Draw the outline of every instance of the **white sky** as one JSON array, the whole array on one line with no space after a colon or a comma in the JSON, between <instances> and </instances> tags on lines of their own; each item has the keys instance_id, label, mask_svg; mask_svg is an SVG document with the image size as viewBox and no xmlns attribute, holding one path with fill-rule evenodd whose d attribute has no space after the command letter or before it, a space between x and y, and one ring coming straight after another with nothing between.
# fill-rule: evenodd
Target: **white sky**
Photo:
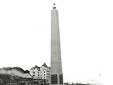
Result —
<instances>
[{"instance_id":1,"label":"white sky","mask_svg":"<svg viewBox=\"0 0 113 85\"><path fill-rule=\"evenodd\" d=\"M56 0L57 8L59 11L59 16L61 39L62 60L63 64L64 80L66 82L82 82L87 81L89 82L93 80L98 81L106 85L112 85L113 75L113 58L112 60L113 54L113 1L111 0ZM48 65L50 65L50 39L51 19L51 15L52 3L55 1L49 0L0 0L0 68L10 66L19 66L23 68L24 69L29 69L35 65L41 66L45 61Z\"/></svg>"}]
</instances>

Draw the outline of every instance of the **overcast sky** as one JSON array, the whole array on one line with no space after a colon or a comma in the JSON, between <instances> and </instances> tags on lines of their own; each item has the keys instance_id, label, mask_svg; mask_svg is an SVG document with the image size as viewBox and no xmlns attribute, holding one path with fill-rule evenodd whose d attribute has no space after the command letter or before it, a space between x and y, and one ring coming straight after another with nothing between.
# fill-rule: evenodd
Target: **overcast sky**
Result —
<instances>
[{"instance_id":1,"label":"overcast sky","mask_svg":"<svg viewBox=\"0 0 113 85\"><path fill-rule=\"evenodd\" d=\"M57 8L59 12L61 43L62 59L63 65L64 81L67 82L91 82L92 80L100 82L106 85L111 84L113 79L113 44L113 1L111 0L55 0ZM50 65L50 45L51 13L52 5L54 1L50 0L0 0L0 68L5 67L12 66L10 67L17 66L22 67L24 70L29 69L34 66L36 65L41 66L45 61L49 67Z\"/></svg>"}]
</instances>

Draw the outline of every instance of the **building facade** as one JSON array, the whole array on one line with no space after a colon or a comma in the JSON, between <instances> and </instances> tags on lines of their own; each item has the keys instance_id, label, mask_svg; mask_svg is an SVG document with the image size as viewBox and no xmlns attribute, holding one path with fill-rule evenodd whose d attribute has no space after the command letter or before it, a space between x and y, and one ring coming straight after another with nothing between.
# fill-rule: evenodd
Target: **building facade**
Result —
<instances>
[{"instance_id":1,"label":"building facade","mask_svg":"<svg viewBox=\"0 0 113 85\"><path fill-rule=\"evenodd\" d=\"M31 75L33 79L46 80L49 84L50 82L50 67L47 66L45 62L41 67L36 66L31 68L30 71L30 75Z\"/></svg>"}]
</instances>

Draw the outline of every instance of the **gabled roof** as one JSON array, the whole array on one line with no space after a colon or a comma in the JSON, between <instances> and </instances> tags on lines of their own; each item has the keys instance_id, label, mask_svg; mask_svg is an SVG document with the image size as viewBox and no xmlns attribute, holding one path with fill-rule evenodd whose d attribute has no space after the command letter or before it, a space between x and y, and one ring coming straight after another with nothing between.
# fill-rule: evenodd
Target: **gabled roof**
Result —
<instances>
[{"instance_id":1,"label":"gabled roof","mask_svg":"<svg viewBox=\"0 0 113 85\"><path fill-rule=\"evenodd\" d=\"M42 66L49 68L48 67L45 62Z\"/></svg>"},{"instance_id":2,"label":"gabled roof","mask_svg":"<svg viewBox=\"0 0 113 85\"><path fill-rule=\"evenodd\" d=\"M36 68L39 70L40 70L40 67L39 67L36 65L29 70L32 70Z\"/></svg>"},{"instance_id":3,"label":"gabled roof","mask_svg":"<svg viewBox=\"0 0 113 85\"><path fill-rule=\"evenodd\" d=\"M34 68L39 68L41 67L38 67L36 64Z\"/></svg>"}]
</instances>

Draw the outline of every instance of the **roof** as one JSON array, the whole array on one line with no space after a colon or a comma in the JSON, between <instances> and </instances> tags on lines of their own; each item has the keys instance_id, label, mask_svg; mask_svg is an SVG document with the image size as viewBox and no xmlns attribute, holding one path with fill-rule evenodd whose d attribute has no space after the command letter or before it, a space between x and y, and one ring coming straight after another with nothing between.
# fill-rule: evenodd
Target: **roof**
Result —
<instances>
[{"instance_id":1,"label":"roof","mask_svg":"<svg viewBox=\"0 0 113 85\"><path fill-rule=\"evenodd\" d=\"M36 68L39 70L40 70L40 67L39 67L36 65L29 70L32 70Z\"/></svg>"},{"instance_id":2,"label":"roof","mask_svg":"<svg viewBox=\"0 0 113 85\"><path fill-rule=\"evenodd\" d=\"M20 72L24 73L24 70L22 68L18 67L7 67L0 69L3 70L7 70L5 71L12 70L16 70Z\"/></svg>"},{"instance_id":3,"label":"roof","mask_svg":"<svg viewBox=\"0 0 113 85\"><path fill-rule=\"evenodd\" d=\"M42 66L47 67L48 67L45 62Z\"/></svg>"},{"instance_id":4,"label":"roof","mask_svg":"<svg viewBox=\"0 0 113 85\"><path fill-rule=\"evenodd\" d=\"M34 68L39 68L41 67L38 67L36 64Z\"/></svg>"}]
</instances>

